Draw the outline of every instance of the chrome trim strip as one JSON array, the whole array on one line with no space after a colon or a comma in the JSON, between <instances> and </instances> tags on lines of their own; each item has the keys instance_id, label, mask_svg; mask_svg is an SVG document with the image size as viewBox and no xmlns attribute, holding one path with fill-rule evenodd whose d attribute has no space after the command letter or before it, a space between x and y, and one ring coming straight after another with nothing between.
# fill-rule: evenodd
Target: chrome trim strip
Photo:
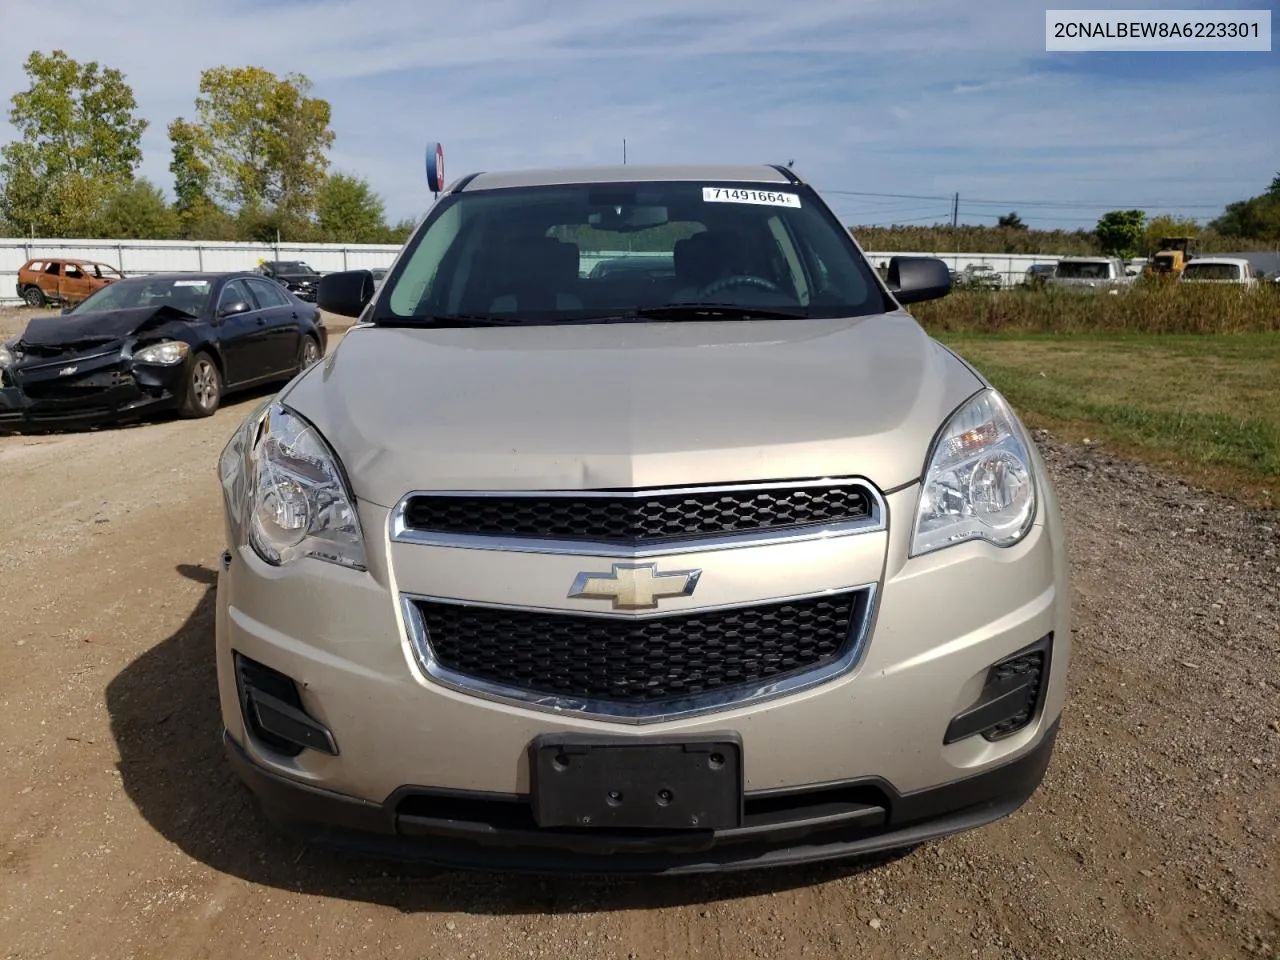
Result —
<instances>
[{"instance_id":1,"label":"chrome trim strip","mask_svg":"<svg viewBox=\"0 0 1280 960\"><path fill-rule=\"evenodd\" d=\"M634 559L799 542L883 531L886 526L886 507L880 491L864 478L848 477L725 485L682 487L654 487L619 490L437 490L416 490L405 494L389 513L388 528L390 541L425 546L527 553L592 556L607 558ZM837 523L805 525L780 529L750 531L660 542L634 547L589 540L549 539L503 535L434 533L409 529L404 519L408 503L412 497L576 498L635 499L648 497L848 485L860 487L872 504L869 518Z\"/></svg>"},{"instance_id":2,"label":"chrome trim strip","mask_svg":"<svg viewBox=\"0 0 1280 960\"><path fill-rule=\"evenodd\" d=\"M860 662L875 615L876 587L874 583L851 588L831 590L800 596L645 615L631 615L637 619L758 606L828 595L864 593L862 618L854 627L854 641L842 657L818 669L770 683L645 704L628 704L592 699L580 699L541 694L476 678L444 668L435 658L424 622L413 601L417 600L462 605L556 613L565 611L494 604L475 604L466 601L402 594L400 600L403 618L418 665L434 682L457 692L496 702L562 715L634 724L656 723L741 707L802 692L850 673ZM597 612L571 615L606 617L611 615Z\"/></svg>"},{"instance_id":3,"label":"chrome trim strip","mask_svg":"<svg viewBox=\"0 0 1280 960\"><path fill-rule=\"evenodd\" d=\"M119 359L123 356L121 349L116 348L89 355L71 356L66 356L56 359L44 359L37 362L23 362L22 367L23 372L39 371L57 367L61 367L73 364L77 365L109 357Z\"/></svg>"}]
</instances>

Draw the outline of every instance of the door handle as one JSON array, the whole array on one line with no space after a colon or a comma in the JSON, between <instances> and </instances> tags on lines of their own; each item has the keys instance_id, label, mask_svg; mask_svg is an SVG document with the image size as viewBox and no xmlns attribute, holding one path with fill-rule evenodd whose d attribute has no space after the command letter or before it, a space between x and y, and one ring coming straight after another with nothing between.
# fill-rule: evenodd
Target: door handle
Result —
<instances>
[{"instance_id":1,"label":"door handle","mask_svg":"<svg viewBox=\"0 0 1280 960\"><path fill-rule=\"evenodd\" d=\"M265 318L260 317L256 319L256 324L259 326L265 326Z\"/></svg>"}]
</instances>

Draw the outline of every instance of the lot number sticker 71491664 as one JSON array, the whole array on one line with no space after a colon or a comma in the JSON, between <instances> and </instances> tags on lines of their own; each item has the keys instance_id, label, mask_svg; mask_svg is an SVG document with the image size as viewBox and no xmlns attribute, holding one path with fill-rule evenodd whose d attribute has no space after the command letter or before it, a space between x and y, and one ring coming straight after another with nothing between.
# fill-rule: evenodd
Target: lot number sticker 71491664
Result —
<instances>
[{"instance_id":1,"label":"lot number sticker 71491664","mask_svg":"<svg viewBox=\"0 0 1280 960\"><path fill-rule=\"evenodd\" d=\"M714 187L703 187L703 200L709 202L728 202L785 206L798 208L801 204L798 194L755 189Z\"/></svg>"}]
</instances>

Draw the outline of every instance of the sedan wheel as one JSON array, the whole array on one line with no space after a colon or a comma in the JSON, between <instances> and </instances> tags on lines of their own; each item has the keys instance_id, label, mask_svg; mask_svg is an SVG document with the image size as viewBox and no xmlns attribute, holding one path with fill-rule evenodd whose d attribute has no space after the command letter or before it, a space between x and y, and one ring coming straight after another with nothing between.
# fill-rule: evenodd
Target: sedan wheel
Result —
<instances>
[{"instance_id":1,"label":"sedan wheel","mask_svg":"<svg viewBox=\"0 0 1280 960\"><path fill-rule=\"evenodd\" d=\"M304 338L302 347L299 371L304 371L319 361L321 355L318 343L312 337L308 336Z\"/></svg>"},{"instance_id":2,"label":"sedan wheel","mask_svg":"<svg viewBox=\"0 0 1280 960\"><path fill-rule=\"evenodd\" d=\"M188 376L186 395L181 406L182 415L188 417L206 417L211 415L217 410L220 403L222 388L220 372L210 356L200 352L195 358Z\"/></svg>"}]
</instances>

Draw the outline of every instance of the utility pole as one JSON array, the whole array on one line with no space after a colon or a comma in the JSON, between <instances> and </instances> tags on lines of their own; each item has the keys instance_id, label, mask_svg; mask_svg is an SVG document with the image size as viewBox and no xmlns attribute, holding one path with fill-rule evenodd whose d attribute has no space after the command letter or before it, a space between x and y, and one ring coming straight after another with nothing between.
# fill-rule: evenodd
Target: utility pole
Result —
<instances>
[{"instance_id":1,"label":"utility pole","mask_svg":"<svg viewBox=\"0 0 1280 960\"><path fill-rule=\"evenodd\" d=\"M959 193L956 192L953 199L953 206L952 225L954 229L958 224L958 215Z\"/></svg>"},{"instance_id":2,"label":"utility pole","mask_svg":"<svg viewBox=\"0 0 1280 960\"><path fill-rule=\"evenodd\" d=\"M627 151L626 140L627 139L623 138L622 145L622 161L625 166L627 159Z\"/></svg>"}]
</instances>

